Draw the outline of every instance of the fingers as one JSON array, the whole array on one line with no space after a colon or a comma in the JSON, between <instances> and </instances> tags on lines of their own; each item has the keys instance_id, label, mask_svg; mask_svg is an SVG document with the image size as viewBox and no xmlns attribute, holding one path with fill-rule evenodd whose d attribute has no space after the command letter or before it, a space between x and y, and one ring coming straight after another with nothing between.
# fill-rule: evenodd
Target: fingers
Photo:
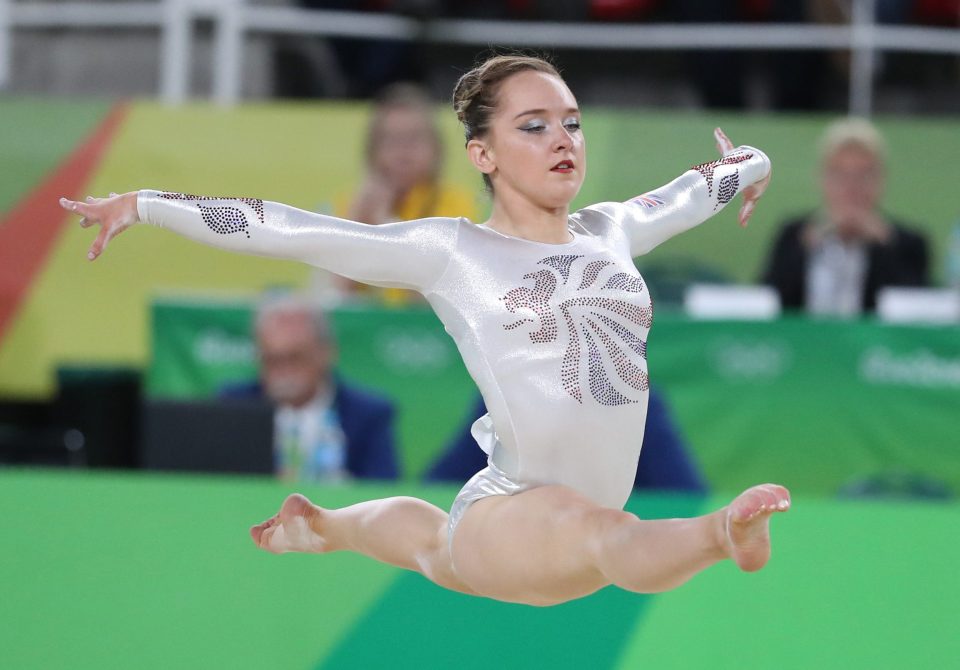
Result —
<instances>
[{"instance_id":1,"label":"fingers","mask_svg":"<svg viewBox=\"0 0 960 670\"><path fill-rule=\"evenodd\" d=\"M741 227L746 227L749 219L752 215L759 199L763 192L754 185L744 190L743 195L743 203L738 215L738 219Z\"/></svg>"},{"instance_id":2,"label":"fingers","mask_svg":"<svg viewBox=\"0 0 960 670\"><path fill-rule=\"evenodd\" d=\"M714 135L717 148L721 154L725 154L735 148L731 141L719 127L714 129Z\"/></svg>"},{"instance_id":3,"label":"fingers","mask_svg":"<svg viewBox=\"0 0 960 670\"><path fill-rule=\"evenodd\" d=\"M63 198L60 199L61 206L65 209L81 216L79 223L80 227L87 228L101 221L100 217L93 208L97 199L87 196L87 202L83 203Z\"/></svg>"},{"instance_id":4,"label":"fingers","mask_svg":"<svg viewBox=\"0 0 960 670\"><path fill-rule=\"evenodd\" d=\"M95 218L91 216L93 211L90 204L74 201L61 197L59 202L62 208L85 217Z\"/></svg>"},{"instance_id":5,"label":"fingers","mask_svg":"<svg viewBox=\"0 0 960 670\"><path fill-rule=\"evenodd\" d=\"M111 237L111 230L108 226L103 226L89 250L87 256L88 260L93 261L100 255L101 255Z\"/></svg>"},{"instance_id":6,"label":"fingers","mask_svg":"<svg viewBox=\"0 0 960 670\"><path fill-rule=\"evenodd\" d=\"M740 210L738 216L739 225L744 228L747 227L749 219L753 213L755 206L755 201L745 201Z\"/></svg>"},{"instance_id":7,"label":"fingers","mask_svg":"<svg viewBox=\"0 0 960 670\"><path fill-rule=\"evenodd\" d=\"M758 201L764 193L769 185L771 176L769 173L764 179L751 185L743 190L743 204L738 215L738 219L741 227L746 227L749 219L753 213L755 207Z\"/></svg>"},{"instance_id":8,"label":"fingers","mask_svg":"<svg viewBox=\"0 0 960 670\"><path fill-rule=\"evenodd\" d=\"M80 215L85 218L91 217L91 207L103 202L105 198L98 198L88 195L83 202L70 200L64 197L60 198L59 202L62 208ZM112 198L117 196L117 193L111 192L108 196Z\"/></svg>"},{"instance_id":9,"label":"fingers","mask_svg":"<svg viewBox=\"0 0 960 670\"><path fill-rule=\"evenodd\" d=\"M92 196L86 196L85 201L81 202L62 197L59 201L61 207L70 212L80 215L79 225L85 229L95 224L102 224L101 230L88 250L87 258L92 261L99 257L103 252L110 240L130 224L130 223L117 220L110 212L116 210L114 198L118 195L112 191L109 198L96 198Z\"/></svg>"}]
</instances>

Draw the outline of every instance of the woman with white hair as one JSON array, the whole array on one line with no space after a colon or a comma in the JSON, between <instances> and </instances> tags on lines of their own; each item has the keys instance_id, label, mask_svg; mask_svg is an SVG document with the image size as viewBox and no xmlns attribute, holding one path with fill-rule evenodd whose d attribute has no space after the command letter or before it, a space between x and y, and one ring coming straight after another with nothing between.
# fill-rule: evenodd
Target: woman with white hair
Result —
<instances>
[{"instance_id":1,"label":"woman with white hair","mask_svg":"<svg viewBox=\"0 0 960 670\"><path fill-rule=\"evenodd\" d=\"M886 286L922 286L927 283L928 253L925 238L884 213L880 208L885 184L886 145L874 125L863 119L843 119L830 124L821 139L819 177L821 206L814 212L787 222L780 231L769 256L762 280L779 291L783 306L817 315L850 317L875 310L878 290Z\"/></svg>"}]
</instances>

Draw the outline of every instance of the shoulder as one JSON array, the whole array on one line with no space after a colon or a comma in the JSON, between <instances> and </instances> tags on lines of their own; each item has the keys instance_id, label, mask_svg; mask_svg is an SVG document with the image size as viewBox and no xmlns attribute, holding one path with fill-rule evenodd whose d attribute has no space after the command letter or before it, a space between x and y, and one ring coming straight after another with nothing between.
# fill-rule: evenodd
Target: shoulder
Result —
<instances>
[{"instance_id":1,"label":"shoulder","mask_svg":"<svg viewBox=\"0 0 960 670\"><path fill-rule=\"evenodd\" d=\"M889 220L898 237L901 242L909 244L926 246L927 242L926 235L920 231L918 227L900 220L891 218Z\"/></svg>"},{"instance_id":2,"label":"shoulder","mask_svg":"<svg viewBox=\"0 0 960 670\"><path fill-rule=\"evenodd\" d=\"M263 386L257 381L249 382L237 382L224 384L218 391L217 395L220 400L246 400L264 398Z\"/></svg>"},{"instance_id":3,"label":"shoulder","mask_svg":"<svg viewBox=\"0 0 960 670\"><path fill-rule=\"evenodd\" d=\"M394 406L391 400L378 392L357 386L351 383L346 383L342 380L337 381L336 403L342 407L361 408L366 412L374 412L380 414L389 414L393 412Z\"/></svg>"},{"instance_id":4,"label":"shoulder","mask_svg":"<svg viewBox=\"0 0 960 670\"><path fill-rule=\"evenodd\" d=\"M628 205L620 202L607 201L593 204L578 210L571 215L572 220L593 232L601 232L612 227L620 227L628 213Z\"/></svg>"},{"instance_id":5,"label":"shoulder","mask_svg":"<svg viewBox=\"0 0 960 670\"><path fill-rule=\"evenodd\" d=\"M465 220L458 218L436 216L381 224L374 228L380 228L385 233L403 241L407 244L423 250L439 251L447 253L451 252L456 246L461 227L469 224Z\"/></svg>"},{"instance_id":6,"label":"shoulder","mask_svg":"<svg viewBox=\"0 0 960 670\"><path fill-rule=\"evenodd\" d=\"M432 216L423 218L398 221L394 223L379 224L382 226L396 226L427 231L449 231L456 232L461 224L467 221L461 217Z\"/></svg>"},{"instance_id":7,"label":"shoulder","mask_svg":"<svg viewBox=\"0 0 960 670\"><path fill-rule=\"evenodd\" d=\"M811 220L811 213L807 213L800 215L796 215L789 217L782 222L774 235L779 239L784 241L791 240L799 240L803 231Z\"/></svg>"}]
</instances>

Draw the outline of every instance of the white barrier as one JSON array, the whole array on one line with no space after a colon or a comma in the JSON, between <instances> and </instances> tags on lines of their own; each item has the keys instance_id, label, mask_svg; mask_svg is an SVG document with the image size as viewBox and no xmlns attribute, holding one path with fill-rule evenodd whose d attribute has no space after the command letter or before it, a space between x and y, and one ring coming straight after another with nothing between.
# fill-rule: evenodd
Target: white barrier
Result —
<instances>
[{"instance_id":1,"label":"white barrier","mask_svg":"<svg viewBox=\"0 0 960 670\"><path fill-rule=\"evenodd\" d=\"M84 2L30 3L0 0L0 89L8 83L11 66L10 31L20 28L157 28L162 33L160 58L160 98L170 105L186 100L192 55L190 35L193 21L201 17L212 20L215 26L213 98L223 106L238 103L243 69L243 44L247 34L289 34L411 40L450 44L549 47L560 45L567 49L674 50L726 49L776 50L789 49L829 50L850 49L852 58L849 92L849 113L866 116L871 113L876 52L883 51L960 54L960 29L878 26L873 22L875 0L854 0L851 25L763 24L587 24L440 19L423 21L393 15L252 5L242 0L170 0L109 4Z\"/></svg>"},{"instance_id":2,"label":"white barrier","mask_svg":"<svg viewBox=\"0 0 960 670\"><path fill-rule=\"evenodd\" d=\"M0 0L0 90L3 90L8 84L10 76L10 57L11 51L10 38L11 34L10 17L10 0Z\"/></svg>"}]
</instances>

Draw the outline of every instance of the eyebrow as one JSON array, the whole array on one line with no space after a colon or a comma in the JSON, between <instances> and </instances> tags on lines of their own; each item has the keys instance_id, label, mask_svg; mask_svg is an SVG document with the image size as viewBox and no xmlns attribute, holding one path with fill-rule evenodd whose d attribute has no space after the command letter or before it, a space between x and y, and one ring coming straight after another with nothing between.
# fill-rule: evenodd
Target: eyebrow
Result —
<instances>
[{"instance_id":1,"label":"eyebrow","mask_svg":"<svg viewBox=\"0 0 960 670\"><path fill-rule=\"evenodd\" d=\"M543 109L532 109L520 113L515 116L514 120L523 116L535 114L542 114L547 112L549 110ZM567 108L566 112L569 113L579 114L580 113L579 109L575 107L570 107L572 108Z\"/></svg>"}]
</instances>

